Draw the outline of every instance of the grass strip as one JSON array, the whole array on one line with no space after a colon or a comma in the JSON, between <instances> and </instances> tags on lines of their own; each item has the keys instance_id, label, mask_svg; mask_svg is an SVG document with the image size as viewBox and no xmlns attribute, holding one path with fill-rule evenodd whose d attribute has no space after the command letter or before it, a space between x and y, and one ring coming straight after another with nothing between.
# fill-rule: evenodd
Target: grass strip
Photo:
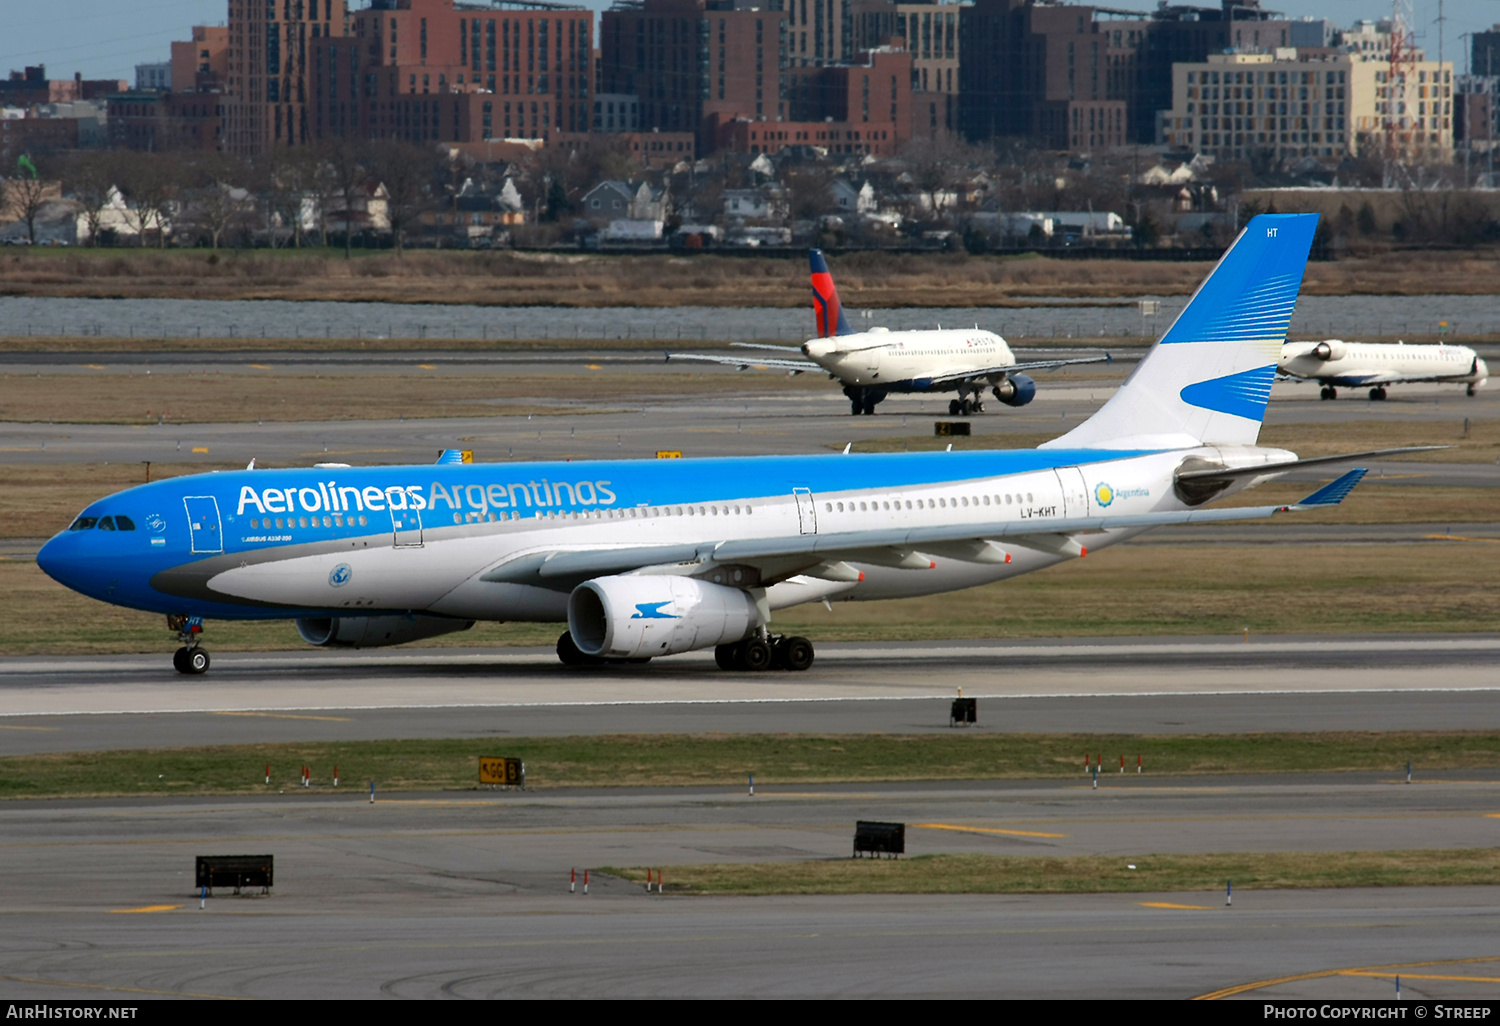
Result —
<instances>
[{"instance_id":1,"label":"grass strip","mask_svg":"<svg viewBox=\"0 0 1500 1026\"><path fill-rule=\"evenodd\" d=\"M0 798L241 794L300 790L301 766L311 767L314 790L325 791L337 766L343 787L363 788L372 780L380 790L477 789L478 756L512 756L526 760L528 787L739 785L753 772L760 786L807 783L1063 778L1084 778L1084 755L1103 755L1105 767L1140 757L1149 775L1371 771L1402 772L1408 760L1416 771L1500 768L1500 732L1338 732L1291 734L1151 736L1060 734L992 735L958 732L904 735L614 735L492 740L438 739L290 743L29 755L0 758ZM947 702L936 698L921 711L936 725L946 721Z\"/></svg>"},{"instance_id":2,"label":"grass strip","mask_svg":"<svg viewBox=\"0 0 1500 1026\"><path fill-rule=\"evenodd\" d=\"M1238 635L1247 627L1252 634L1490 632L1500 620L1500 545L1492 539L1468 540L1463 520L1495 515L1491 490L1390 488L1355 493L1379 508L1408 508L1403 504L1426 500L1424 512L1441 524L1447 516L1456 540L1387 544L1377 548L1324 544L1212 544L1183 559L1162 546L1131 542L1037 573L953 594L874 602L803 605L777 613L775 628L822 642L956 639L1040 639L1087 636ZM70 591L45 576L33 562L0 560L0 622L0 655L157 652L164 668L175 645L160 616L100 603ZM205 642L212 651L307 650L289 621L213 621L206 626ZM480 623L472 629L408 647L553 646L564 625ZM25 505L25 492L0 501L0 511L15 506L14 524L32 526L34 537L65 523L84 505L78 488L79 500L65 516L49 520ZM1309 489L1274 484L1279 501L1298 497Z\"/></svg>"},{"instance_id":3,"label":"grass strip","mask_svg":"<svg viewBox=\"0 0 1500 1026\"><path fill-rule=\"evenodd\" d=\"M972 854L925 855L901 859L850 859L781 863L713 864L665 867L660 871L666 892L703 895L958 894L1155 893L1206 892L1200 902L1176 906L1184 910L1220 908L1227 881L1238 891L1326 888L1452 885L1490 885L1500 882L1500 849L1471 849L1320 852L1226 853L1175 855L1037 857ZM645 884L645 868L602 868L598 871Z\"/></svg>"}]
</instances>

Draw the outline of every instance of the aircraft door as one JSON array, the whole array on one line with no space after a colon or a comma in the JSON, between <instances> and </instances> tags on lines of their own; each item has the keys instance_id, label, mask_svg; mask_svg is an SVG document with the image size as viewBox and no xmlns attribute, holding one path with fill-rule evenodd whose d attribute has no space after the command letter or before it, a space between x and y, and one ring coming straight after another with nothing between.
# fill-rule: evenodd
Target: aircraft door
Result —
<instances>
[{"instance_id":1,"label":"aircraft door","mask_svg":"<svg viewBox=\"0 0 1500 1026\"><path fill-rule=\"evenodd\" d=\"M394 547L422 547L424 543L423 526L420 511L412 508L390 510L392 521Z\"/></svg>"},{"instance_id":2,"label":"aircraft door","mask_svg":"<svg viewBox=\"0 0 1500 1026\"><path fill-rule=\"evenodd\" d=\"M1063 503L1063 516L1072 518L1088 516L1090 512L1087 488L1081 469L1077 467L1065 467L1054 470L1059 481Z\"/></svg>"},{"instance_id":3,"label":"aircraft door","mask_svg":"<svg viewBox=\"0 0 1500 1026\"><path fill-rule=\"evenodd\" d=\"M216 498L212 496L190 496L183 499L190 527L191 553L218 553L223 551L221 523Z\"/></svg>"},{"instance_id":4,"label":"aircraft door","mask_svg":"<svg viewBox=\"0 0 1500 1026\"><path fill-rule=\"evenodd\" d=\"M810 489L803 487L793 488L793 495L796 502L799 522L800 534L817 534L817 527L815 505Z\"/></svg>"}]
</instances>

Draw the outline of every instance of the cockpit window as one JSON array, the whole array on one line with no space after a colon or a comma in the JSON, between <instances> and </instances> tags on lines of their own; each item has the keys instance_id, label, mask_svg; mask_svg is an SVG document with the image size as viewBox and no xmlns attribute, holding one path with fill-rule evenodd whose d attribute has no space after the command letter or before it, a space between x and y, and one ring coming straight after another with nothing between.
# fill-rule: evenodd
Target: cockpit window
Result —
<instances>
[{"instance_id":1,"label":"cockpit window","mask_svg":"<svg viewBox=\"0 0 1500 1026\"><path fill-rule=\"evenodd\" d=\"M78 517L68 530L72 531L77 531L86 530L94 528L97 522L97 518L93 517Z\"/></svg>"},{"instance_id":2,"label":"cockpit window","mask_svg":"<svg viewBox=\"0 0 1500 1026\"><path fill-rule=\"evenodd\" d=\"M113 518L109 516L102 517L97 525L100 530L115 531L115 524Z\"/></svg>"},{"instance_id":3,"label":"cockpit window","mask_svg":"<svg viewBox=\"0 0 1500 1026\"><path fill-rule=\"evenodd\" d=\"M118 529L122 531L132 531L136 530L136 526L132 520L128 517L123 515L116 515L114 519Z\"/></svg>"}]
</instances>

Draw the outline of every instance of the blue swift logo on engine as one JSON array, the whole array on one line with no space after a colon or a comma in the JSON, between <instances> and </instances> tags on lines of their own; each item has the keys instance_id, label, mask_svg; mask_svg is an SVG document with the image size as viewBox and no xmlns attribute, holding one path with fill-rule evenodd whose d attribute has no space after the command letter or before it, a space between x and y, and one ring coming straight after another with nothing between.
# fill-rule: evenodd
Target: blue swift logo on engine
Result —
<instances>
[{"instance_id":1,"label":"blue swift logo on engine","mask_svg":"<svg viewBox=\"0 0 1500 1026\"><path fill-rule=\"evenodd\" d=\"M662 612L661 607L669 605L670 601L639 603L635 607L637 612L632 615L630 619L677 619L681 617Z\"/></svg>"}]
</instances>

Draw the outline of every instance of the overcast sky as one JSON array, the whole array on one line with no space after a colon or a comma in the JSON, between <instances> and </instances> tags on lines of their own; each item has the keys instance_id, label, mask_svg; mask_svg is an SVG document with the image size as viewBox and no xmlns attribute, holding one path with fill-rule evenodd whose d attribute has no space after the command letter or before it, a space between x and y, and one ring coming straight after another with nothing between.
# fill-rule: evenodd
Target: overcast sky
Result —
<instances>
[{"instance_id":1,"label":"overcast sky","mask_svg":"<svg viewBox=\"0 0 1500 1026\"><path fill-rule=\"evenodd\" d=\"M169 59L169 41L188 38L188 29L195 24L223 25L227 12L226 0L54 0L46 3L23 4L20 0L0 0L0 72L44 62L52 78L65 78L80 70L86 78L118 78L133 81L135 64ZM1461 73L1467 69L1459 34L1489 27L1500 20L1500 0L1444 0L1445 25L1443 54ZM1391 6L1370 0L1264 0L1266 7L1282 10L1290 16L1328 17L1344 26L1358 19L1389 17ZM1415 19L1430 58L1437 57L1439 0L1412 0ZM1107 7L1154 9L1155 0L1107 0ZM610 0L584 0L594 10L603 9ZM1196 0L1202 6L1213 0Z\"/></svg>"}]
</instances>

